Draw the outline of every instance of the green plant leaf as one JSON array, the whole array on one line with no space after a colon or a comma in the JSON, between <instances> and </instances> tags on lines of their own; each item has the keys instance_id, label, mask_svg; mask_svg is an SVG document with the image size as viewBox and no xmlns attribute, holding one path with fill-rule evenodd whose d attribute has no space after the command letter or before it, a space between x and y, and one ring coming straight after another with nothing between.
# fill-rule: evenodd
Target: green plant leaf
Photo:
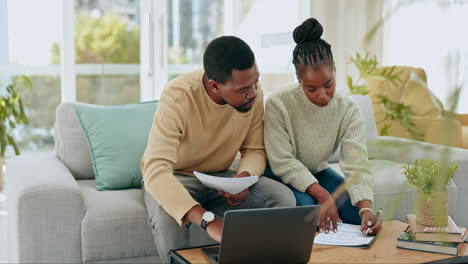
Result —
<instances>
[{"instance_id":1,"label":"green plant leaf","mask_svg":"<svg viewBox=\"0 0 468 264\"><path fill-rule=\"evenodd\" d=\"M413 139L419 140L423 140L424 134L416 128L416 126L412 120L412 111L410 107L402 103L391 101L387 96L380 94L382 95L378 95L380 105L385 115L383 120L395 120L399 121L400 125L404 128Z\"/></svg>"},{"instance_id":2,"label":"green plant leaf","mask_svg":"<svg viewBox=\"0 0 468 264\"><path fill-rule=\"evenodd\" d=\"M351 94L358 95L367 95L369 93L368 86L366 85L355 85L357 86L352 86L349 93Z\"/></svg>"},{"instance_id":3,"label":"green plant leaf","mask_svg":"<svg viewBox=\"0 0 468 264\"><path fill-rule=\"evenodd\" d=\"M434 160L423 159L421 160L417 160L412 163L403 166L404 170L403 173L406 177L409 184L416 187L422 191L427 199L431 195L433 191L444 191L446 187L449 182L455 175L455 173L458 168L458 164L454 162L449 166L442 166L442 164Z\"/></svg>"},{"instance_id":4,"label":"green plant leaf","mask_svg":"<svg viewBox=\"0 0 468 264\"><path fill-rule=\"evenodd\" d=\"M19 149L15 141L12 136L8 135L7 136L8 144L10 144L13 148L15 152L15 155L19 155L20 153Z\"/></svg>"},{"instance_id":5,"label":"green plant leaf","mask_svg":"<svg viewBox=\"0 0 468 264\"><path fill-rule=\"evenodd\" d=\"M381 128L380 133L381 136L388 136L390 131L390 127L392 127L388 124L383 124L385 125Z\"/></svg>"},{"instance_id":6,"label":"green plant leaf","mask_svg":"<svg viewBox=\"0 0 468 264\"><path fill-rule=\"evenodd\" d=\"M16 155L21 154L13 135L13 130L20 124L28 124L28 118L27 118L18 88L23 87L31 91L32 87L32 81L26 76L16 76L11 83L5 86L6 93L0 99L0 152L3 157L8 146L12 146Z\"/></svg>"},{"instance_id":7,"label":"green plant leaf","mask_svg":"<svg viewBox=\"0 0 468 264\"><path fill-rule=\"evenodd\" d=\"M367 53L363 58L359 52L357 53L356 53L354 58L351 58L351 61L355 66L358 71L361 78L366 79L372 76L373 76L378 64L376 56L371 56Z\"/></svg>"},{"instance_id":8,"label":"green plant leaf","mask_svg":"<svg viewBox=\"0 0 468 264\"><path fill-rule=\"evenodd\" d=\"M352 77L348 75L347 78L347 84L349 89L351 90L353 86L353 81Z\"/></svg>"}]
</instances>

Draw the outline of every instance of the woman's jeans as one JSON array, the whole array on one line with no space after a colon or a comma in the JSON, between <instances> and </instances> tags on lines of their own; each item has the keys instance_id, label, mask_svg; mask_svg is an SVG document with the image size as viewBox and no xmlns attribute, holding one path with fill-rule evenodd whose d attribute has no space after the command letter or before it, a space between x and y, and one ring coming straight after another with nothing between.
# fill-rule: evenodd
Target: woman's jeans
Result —
<instances>
[{"instance_id":1,"label":"woman's jeans","mask_svg":"<svg viewBox=\"0 0 468 264\"><path fill-rule=\"evenodd\" d=\"M336 204L340 218L345 223L360 225L361 223L361 219L359 215L359 211L358 207L352 205L351 200L348 193L345 190L336 201ZM319 184L331 194L344 182L344 178L332 169L328 168L318 173L314 174ZM290 185L287 185L292 191L296 199L296 206L311 205L317 205L317 200L307 193L298 191L298 190ZM269 166L265 171L264 175L277 181L282 182L280 178L274 175Z\"/></svg>"}]
</instances>

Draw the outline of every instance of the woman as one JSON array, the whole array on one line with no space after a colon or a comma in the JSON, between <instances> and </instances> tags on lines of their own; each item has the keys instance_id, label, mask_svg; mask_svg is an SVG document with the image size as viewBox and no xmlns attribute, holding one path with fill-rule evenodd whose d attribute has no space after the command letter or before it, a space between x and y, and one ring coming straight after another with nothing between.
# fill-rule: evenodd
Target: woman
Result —
<instances>
[{"instance_id":1,"label":"woman","mask_svg":"<svg viewBox=\"0 0 468 264\"><path fill-rule=\"evenodd\" d=\"M271 96L266 103L265 116L265 146L272 171L283 182L289 186L295 195L298 206L316 204L321 206L320 221L320 231L328 233L331 227L337 232L337 222L360 224L363 232L367 231L369 235L376 235L382 227L380 220L368 230L374 214L372 210L373 188L373 179L369 172L363 119L358 106L350 97L335 93L335 68L330 44L320 38L324 29L315 18L309 18L296 28L293 33L294 40L297 44L293 53L293 62L299 83ZM329 167L327 161L338 147L341 142L340 165L346 177L346 191L344 191L343 177ZM273 174L265 175L275 178Z\"/></svg>"}]
</instances>

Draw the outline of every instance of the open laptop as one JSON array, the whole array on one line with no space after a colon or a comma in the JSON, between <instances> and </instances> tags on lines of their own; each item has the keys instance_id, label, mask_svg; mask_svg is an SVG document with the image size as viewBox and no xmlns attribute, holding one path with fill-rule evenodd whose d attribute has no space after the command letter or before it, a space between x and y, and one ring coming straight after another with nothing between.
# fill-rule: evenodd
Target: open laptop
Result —
<instances>
[{"instance_id":1,"label":"open laptop","mask_svg":"<svg viewBox=\"0 0 468 264\"><path fill-rule=\"evenodd\" d=\"M228 211L225 213L221 245L217 247L203 248L204 253L206 254L212 263L230 263L234 262L239 263L307 263L310 258L320 210L319 206L312 206L252 209L247 209Z\"/></svg>"}]
</instances>

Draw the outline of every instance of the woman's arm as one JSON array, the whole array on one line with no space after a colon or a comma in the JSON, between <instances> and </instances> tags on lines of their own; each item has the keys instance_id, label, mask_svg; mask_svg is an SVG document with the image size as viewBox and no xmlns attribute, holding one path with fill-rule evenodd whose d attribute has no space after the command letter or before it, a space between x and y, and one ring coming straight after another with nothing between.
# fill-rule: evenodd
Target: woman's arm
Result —
<instances>
[{"instance_id":1,"label":"woman's arm","mask_svg":"<svg viewBox=\"0 0 468 264\"><path fill-rule=\"evenodd\" d=\"M341 139L340 166L346 177L347 190L350 196L353 205L358 205L358 202L363 201L367 201L371 204L373 200L373 178L370 173L368 159L365 136L364 122L357 103L353 101L350 106L342 122L343 130L343 135ZM363 204L368 206L367 202Z\"/></svg>"}]
</instances>

